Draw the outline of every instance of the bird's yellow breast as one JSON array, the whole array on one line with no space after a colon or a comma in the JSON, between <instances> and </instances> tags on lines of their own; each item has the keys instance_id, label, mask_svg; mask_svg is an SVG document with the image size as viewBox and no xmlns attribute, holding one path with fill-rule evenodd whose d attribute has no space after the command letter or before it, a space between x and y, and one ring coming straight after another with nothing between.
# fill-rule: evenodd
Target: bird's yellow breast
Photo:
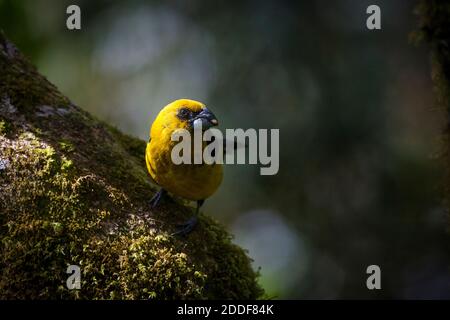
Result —
<instances>
[{"instance_id":1,"label":"bird's yellow breast","mask_svg":"<svg viewBox=\"0 0 450 320\"><path fill-rule=\"evenodd\" d=\"M177 142L171 141L172 134L175 130L185 128L186 124L181 121L176 117L176 113L178 105L174 103L182 104L191 103L192 100L178 100L173 103L165 107L159 114L153 123L150 132L150 139L146 149L146 162L149 173L155 181L159 185L166 190L178 196L191 200L202 200L211 196L217 189L221 183L223 174L222 165L218 164L183 164L175 165L171 158L172 149ZM197 102L191 108L201 108L203 105Z\"/></svg>"}]
</instances>

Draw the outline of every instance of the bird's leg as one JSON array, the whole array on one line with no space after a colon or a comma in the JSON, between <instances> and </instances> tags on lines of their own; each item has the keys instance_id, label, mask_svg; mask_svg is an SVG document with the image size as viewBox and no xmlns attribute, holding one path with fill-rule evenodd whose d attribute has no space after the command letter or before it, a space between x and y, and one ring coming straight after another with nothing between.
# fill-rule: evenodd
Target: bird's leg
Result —
<instances>
[{"instance_id":1,"label":"bird's leg","mask_svg":"<svg viewBox=\"0 0 450 320\"><path fill-rule=\"evenodd\" d=\"M180 235L185 236L189 234L194 228L197 225L198 221L198 215L200 207L204 204L204 200L198 200L197 203L196 212L194 216L193 216L184 223L180 225L178 225L178 230L171 235Z\"/></svg>"},{"instance_id":2,"label":"bird's leg","mask_svg":"<svg viewBox=\"0 0 450 320\"><path fill-rule=\"evenodd\" d=\"M191 232L192 232L194 228L197 224L198 223L198 219L195 215L190 218L184 223L179 225L177 225L177 231L171 234L173 235L177 235L186 236Z\"/></svg>"},{"instance_id":3,"label":"bird's leg","mask_svg":"<svg viewBox=\"0 0 450 320\"><path fill-rule=\"evenodd\" d=\"M205 200L203 198L202 200L198 200L197 203L196 214L198 217L200 207L203 205Z\"/></svg>"},{"instance_id":4,"label":"bird's leg","mask_svg":"<svg viewBox=\"0 0 450 320\"><path fill-rule=\"evenodd\" d=\"M167 193L167 191L165 189L161 188L152 198L150 201L150 207L153 209L158 205L161 200Z\"/></svg>"}]
</instances>

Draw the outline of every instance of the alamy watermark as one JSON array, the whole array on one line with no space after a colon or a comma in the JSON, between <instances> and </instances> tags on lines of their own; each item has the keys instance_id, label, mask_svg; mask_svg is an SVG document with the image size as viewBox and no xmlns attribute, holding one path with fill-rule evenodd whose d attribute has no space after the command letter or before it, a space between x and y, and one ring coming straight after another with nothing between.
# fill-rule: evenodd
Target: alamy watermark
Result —
<instances>
[{"instance_id":1,"label":"alamy watermark","mask_svg":"<svg viewBox=\"0 0 450 320\"><path fill-rule=\"evenodd\" d=\"M366 12L366 13L371 15L366 19L366 25L367 29L372 30L380 30L381 28L381 10L379 6L377 5L371 5L367 7Z\"/></svg>"},{"instance_id":2,"label":"alamy watermark","mask_svg":"<svg viewBox=\"0 0 450 320\"><path fill-rule=\"evenodd\" d=\"M251 128L246 130L240 129L225 129L225 137L220 130L213 128L203 131L201 122L195 124L192 132L186 129L179 129L174 131L171 137L171 140L178 143L172 148L171 157L172 162L177 165L184 164L249 164L261 164L260 175L274 175L278 173L279 169L279 129L261 129L257 130Z\"/></svg>"},{"instance_id":3,"label":"alamy watermark","mask_svg":"<svg viewBox=\"0 0 450 320\"><path fill-rule=\"evenodd\" d=\"M81 289L81 271L79 266L77 265L69 265L67 268L66 273L71 275L67 278L66 283L66 285L69 290L77 289Z\"/></svg>"},{"instance_id":4,"label":"alamy watermark","mask_svg":"<svg viewBox=\"0 0 450 320\"><path fill-rule=\"evenodd\" d=\"M367 279L366 281L366 285L369 290L373 290L376 289L380 290L381 288L381 270L379 266L377 265L371 265L367 267L366 272L366 273L370 275Z\"/></svg>"},{"instance_id":5,"label":"alamy watermark","mask_svg":"<svg viewBox=\"0 0 450 320\"><path fill-rule=\"evenodd\" d=\"M79 6L77 5L69 5L66 10L66 13L70 15L66 18L66 26L68 30L80 30L81 28L81 10Z\"/></svg>"}]
</instances>

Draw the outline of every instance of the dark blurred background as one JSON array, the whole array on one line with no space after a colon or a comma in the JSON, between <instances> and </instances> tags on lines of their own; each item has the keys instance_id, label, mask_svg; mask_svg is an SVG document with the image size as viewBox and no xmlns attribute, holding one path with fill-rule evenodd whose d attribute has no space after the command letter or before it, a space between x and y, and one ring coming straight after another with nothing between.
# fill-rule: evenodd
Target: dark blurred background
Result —
<instances>
[{"instance_id":1,"label":"dark blurred background","mask_svg":"<svg viewBox=\"0 0 450 320\"><path fill-rule=\"evenodd\" d=\"M450 298L449 243L446 233L447 215L441 203L440 184L443 171L435 157L438 152L443 113L434 107L427 47L414 47L407 39L417 24L413 12L415 1L394 0L358 1L349 0L284 2L280 1L120 1L0 0L0 27L37 66L40 71L76 104L125 132L147 140L150 125L159 110L174 99L186 97L205 102L218 117L222 128L280 128L280 172L274 176L259 176L259 166L226 166L223 187L205 204L205 211L226 225L235 235L235 242L248 249L256 268L261 267L261 283L271 298ZM82 31L69 31L66 27L66 7L78 3L82 12ZM374 3L381 7L382 30L370 32L366 27L366 7ZM366 267L372 264L380 265L382 290L369 291L366 287Z\"/></svg>"}]
</instances>

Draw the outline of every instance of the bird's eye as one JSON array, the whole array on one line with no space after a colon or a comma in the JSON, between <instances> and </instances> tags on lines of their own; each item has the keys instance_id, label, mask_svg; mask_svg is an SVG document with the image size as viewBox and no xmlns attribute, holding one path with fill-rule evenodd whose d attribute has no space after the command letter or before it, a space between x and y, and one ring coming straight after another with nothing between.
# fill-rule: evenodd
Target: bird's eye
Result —
<instances>
[{"instance_id":1,"label":"bird's eye","mask_svg":"<svg viewBox=\"0 0 450 320\"><path fill-rule=\"evenodd\" d=\"M189 109L185 108L181 108L178 112L178 114L177 114L179 118L185 120L185 119L189 119L191 116L191 111Z\"/></svg>"}]
</instances>

